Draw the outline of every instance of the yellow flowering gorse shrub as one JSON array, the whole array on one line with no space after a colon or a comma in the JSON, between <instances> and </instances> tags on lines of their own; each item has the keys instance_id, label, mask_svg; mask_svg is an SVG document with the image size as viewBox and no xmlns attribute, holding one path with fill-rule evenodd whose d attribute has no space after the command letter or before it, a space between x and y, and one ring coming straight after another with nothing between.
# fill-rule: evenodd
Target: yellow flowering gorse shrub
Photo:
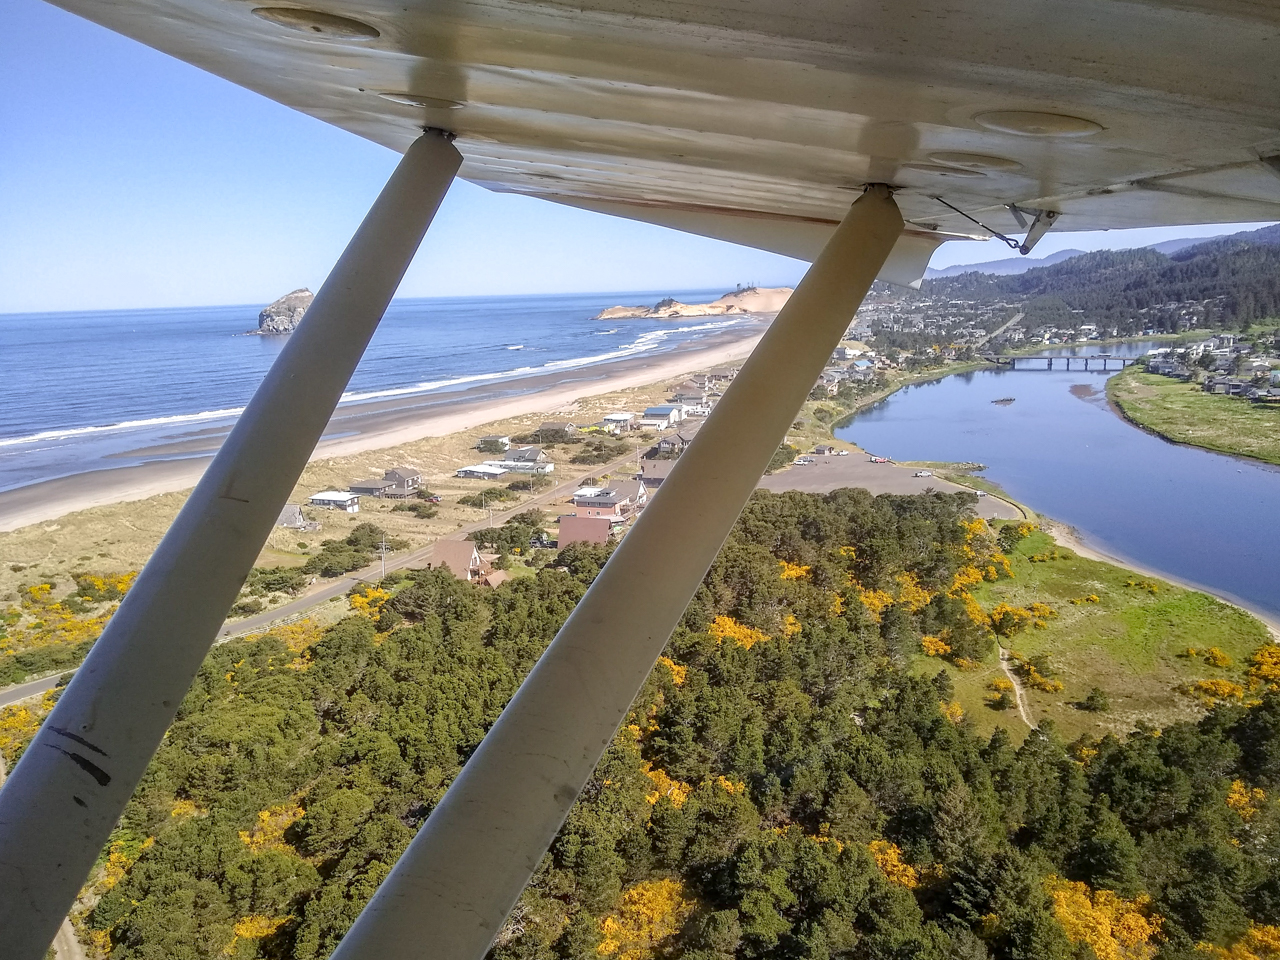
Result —
<instances>
[{"instance_id":1,"label":"yellow flowering gorse shrub","mask_svg":"<svg viewBox=\"0 0 1280 960\"><path fill-rule=\"evenodd\" d=\"M780 579L784 581L793 581L807 578L810 570L810 566L794 564L784 560L780 560Z\"/></svg>"},{"instance_id":2,"label":"yellow flowering gorse shrub","mask_svg":"<svg viewBox=\"0 0 1280 960\"><path fill-rule=\"evenodd\" d=\"M601 941L597 948L599 954L625 960L647 960L661 944L679 931L696 906L694 901L686 898L683 885L675 879L641 881L623 893L617 909L600 920Z\"/></svg>"},{"instance_id":3,"label":"yellow flowering gorse shrub","mask_svg":"<svg viewBox=\"0 0 1280 960\"><path fill-rule=\"evenodd\" d=\"M1051 876L1044 881L1052 901L1054 915L1072 943L1087 943L1099 960L1145 960L1155 955L1156 946L1153 942L1159 935L1162 919L1152 911L1150 898L1144 894L1129 901L1108 890L1091 891L1086 884Z\"/></svg>"},{"instance_id":4,"label":"yellow flowering gorse shrub","mask_svg":"<svg viewBox=\"0 0 1280 960\"><path fill-rule=\"evenodd\" d=\"M913 890L919 886L919 874L917 870L902 859L902 850L895 844L886 840L874 840L867 846L877 866L891 883Z\"/></svg>"},{"instance_id":5,"label":"yellow flowering gorse shrub","mask_svg":"<svg viewBox=\"0 0 1280 960\"><path fill-rule=\"evenodd\" d=\"M666 656L661 656L658 660L658 664L664 666L670 673L673 684L680 687L685 682L688 670L687 666L678 664Z\"/></svg>"},{"instance_id":6,"label":"yellow flowering gorse shrub","mask_svg":"<svg viewBox=\"0 0 1280 960\"><path fill-rule=\"evenodd\" d=\"M293 849L283 841L284 834L289 827L303 816L305 812L301 807L291 803L285 803L258 812L256 824L250 831L239 831L239 838L254 854L270 849L288 851Z\"/></svg>"},{"instance_id":7,"label":"yellow flowering gorse shrub","mask_svg":"<svg viewBox=\"0 0 1280 960\"><path fill-rule=\"evenodd\" d=\"M1242 938L1229 948L1221 948L1208 943L1197 944L1197 952L1204 953L1214 960L1280 960L1280 927L1252 923Z\"/></svg>"},{"instance_id":8,"label":"yellow flowering gorse shrub","mask_svg":"<svg viewBox=\"0 0 1280 960\"><path fill-rule=\"evenodd\" d=\"M1252 819L1258 812L1266 797L1265 792L1259 788L1248 788L1242 780L1237 779L1232 782L1225 800L1227 806L1239 814L1246 822Z\"/></svg>"},{"instance_id":9,"label":"yellow flowering gorse shrub","mask_svg":"<svg viewBox=\"0 0 1280 960\"><path fill-rule=\"evenodd\" d=\"M715 617L707 631L720 643L729 640L746 649L750 649L754 644L765 642L769 639L767 634L742 624L730 617L724 615Z\"/></svg>"}]
</instances>

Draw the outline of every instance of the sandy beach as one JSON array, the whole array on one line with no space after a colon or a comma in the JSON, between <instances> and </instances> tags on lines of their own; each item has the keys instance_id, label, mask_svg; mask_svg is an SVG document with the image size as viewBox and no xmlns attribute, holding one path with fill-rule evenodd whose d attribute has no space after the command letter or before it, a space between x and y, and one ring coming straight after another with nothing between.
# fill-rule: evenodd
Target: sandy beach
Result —
<instances>
[{"instance_id":1,"label":"sandy beach","mask_svg":"<svg viewBox=\"0 0 1280 960\"><path fill-rule=\"evenodd\" d=\"M494 421L536 413L553 413L588 397L646 385L746 358L768 327L765 321L725 331L666 351L565 370L537 374L455 390L341 405L312 455L312 460L340 457L449 434ZM92 507L147 498L193 487L230 429L201 427L160 444L131 451L126 456L145 461L31 484L0 493L0 531L10 531Z\"/></svg>"}]
</instances>

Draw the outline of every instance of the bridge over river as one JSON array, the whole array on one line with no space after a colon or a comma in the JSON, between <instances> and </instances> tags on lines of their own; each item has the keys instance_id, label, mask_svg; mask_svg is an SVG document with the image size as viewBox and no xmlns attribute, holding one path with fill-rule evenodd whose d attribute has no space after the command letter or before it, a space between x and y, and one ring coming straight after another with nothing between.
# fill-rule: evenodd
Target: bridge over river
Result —
<instances>
[{"instance_id":1,"label":"bridge over river","mask_svg":"<svg viewBox=\"0 0 1280 960\"><path fill-rule=\"evenodd\" d=\"M1095 370L1121 369L1139 361L1138 357L1103 354L1073 356L1065 355L1010 356L1006 355L982 355L981 359L1017 370ZM1110 367L1113 362L1116 366Z\"/></svg>"}]
</instances>

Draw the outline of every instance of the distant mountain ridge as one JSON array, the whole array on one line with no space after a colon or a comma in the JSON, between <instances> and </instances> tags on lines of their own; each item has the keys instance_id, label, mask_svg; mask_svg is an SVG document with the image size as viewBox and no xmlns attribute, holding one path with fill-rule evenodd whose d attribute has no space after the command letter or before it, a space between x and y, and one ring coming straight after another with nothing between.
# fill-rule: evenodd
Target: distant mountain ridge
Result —
<instances>
[{"instance_id":1,"label":"distant mountain ridge","mask_svg":"<svg viewBox=\"0 0 1280 960\"><path fill-rule=\"evenodd\" d=\"M1021 273L1003 275L974 270L923 281L920 295L969 300L1003 299L1024 302L1029 322L1083 315L1090 320L1133 321L1135 313L1172 304L1215 301L1205 319L1212 324L1280 315L1280 224L1221 237L1167 242L1152 247L1079 253L1046 266L1043 260Z\"/></svg>"},{"instance_id":2,"label":"distant mountain ridge","mask_svg":"<svg viewBox=\"0 0 1280 960\"><path fill-rule=\"evenodd\" d=\"M1083 254L1084 251L1069 249L1050 254L1042 258L1016 257L974 264L955 265L944 268L930 268L926 271L925 280L952 277L973 272L1001 276L1021 274L1032 269L1053 265ZM1173 239L1133 249L1148 249L1170 256L1185 249L1220 240L1246 240L1257 243L1280 244L1280 224L1254 230L1210 237Z\"/></svg>"},{"instance_id":3,"label":"distant mountain ridge","mask_svg":"<svg viewBox=\"0 0 1280 960\"><path fill-rule=\"evenodd\" d=\"M930 268L926 271L925 279L932 279L957 276L968 272L979 272L991 275L1010 275L1019 274L1036 267L1052 265L1083 253L1084 251L1069 249L1050 254L1042 258L1016 257L981 263L956 265L940 269Z\"/></svg>"}]
</instances>

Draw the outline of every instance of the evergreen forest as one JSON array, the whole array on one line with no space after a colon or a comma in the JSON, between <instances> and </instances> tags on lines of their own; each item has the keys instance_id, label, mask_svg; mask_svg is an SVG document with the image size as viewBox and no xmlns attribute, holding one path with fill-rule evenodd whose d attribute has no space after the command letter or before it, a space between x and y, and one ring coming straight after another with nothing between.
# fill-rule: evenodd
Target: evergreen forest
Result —
<instances>
[{"instance_id":1,"label":"evergreen forest","mask_svg":"<svg viewBox=\"0 0 1280 960\"><path fill-rule=\"evenodd\" d=\"M990 655L1000 623L975 601L969 588L1010 575L1004 555L1026 530L1015 525L994 531L972 514L972 494L882 495L843 489L825 495L756 492L608 751L491 950L494 960L844 958L852 960L1205 960L1280 957L1280 695L1261 683L1253 700L1217 704L1197 721L1065 743L1048 723L1019 741L1002 729L980 738L955 703L947 673L910 667L931 644L957 661ZM352 597L352 614L327 628L304 622L214 648L85 892L84 934L112 960L327 957L606 560L608 548L573 545L538 572L486 590L437 571L415 571Z\"/></svg>"},{"instance_id":2,"label":"evergreen forest","mask_svg":"<svg viewBox=\"0 0 1280 960\"><path fill-rule=\"evenodd\" d=\"M1167 255L1148 248L1094 251L1048 266L1031 269L1021 274L1004 276L973 272L927 280L922 284L921 295L966 300L1021 301L1025 306L1028 324L1096 322L1118 327L1120 335L1141 333L1144 328L1173 333L1180 313L1171 305L1193 303L1204 304L1203 326L1231 327L1280 314L1280 227L1275 226L1212 240Z\"/></svg>"}]
</instances>

